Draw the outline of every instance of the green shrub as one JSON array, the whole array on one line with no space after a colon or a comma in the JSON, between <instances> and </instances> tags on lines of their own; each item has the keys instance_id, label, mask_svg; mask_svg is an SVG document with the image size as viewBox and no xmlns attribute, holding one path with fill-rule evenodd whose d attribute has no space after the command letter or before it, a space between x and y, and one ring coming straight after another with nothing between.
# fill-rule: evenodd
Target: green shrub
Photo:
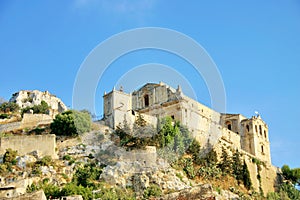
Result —
<instances>
[{"instance_id":1,"label":"green shrub","mask_svg":"<svg viewBox=\"0 0 300 200\"><path fill-rule=\"evenodd\" d=\"M69 155L64 155L63 158L63 160L67 160L68 161L72 159L73 158Z\"/></svg>"},{"instance_id":2,"label":"green shrub","mask_svg":"<svg viewBox=\"0 0 300 200\"><path fill-rule=\"evenodd\" d=\"M42 166L48 166L52 164L52 160L51 156L47 156L49 155L43 157L43 158L36 162L37 165Z\"/></svg>"},{"instance_id":3,"label":"green shrub","mask_svg":"<svg viewBox=\"0 0 300 200\"><path fill-rule=\"evenodd\" d=\"M69 110L57 115L53 121L50 126L51 130L51 133L58 135L75 136L91 130L91 117L88 113L84 112L81 112L73 110Z\"/></svg>"},{"instance_id":4,"label":"green shrub","mask_svg":"<svg viewBox=\"0 0 300 200\"><path fill-rule=\"evenodd\" d=\"M16 164L17 160L16 162L17 151L15 151L10 148L8 150L7 148L3 158L3 163L6 164Z\"/></svg>"},{"instance_id":5,"label":"green shrub","mask_svg":"<svg viewBox=\"0 0 300 200\"><path fill-rule=\"evenodd\" d=\"M92 189L88 187L84 187L81 185L79 185L79 186L73 183L67 183L62 189L60 193L60 196L65 196L78 195L82 195L83 199L92 199L93 197L92 193Z\"/></svg>"},{"instance_id":6,"label":"green shrub","mask_svg":"<svg viewBox=\"0 0 300 200\"><path fill-rule=\"evenodd\" d=\"M5 113L1 113L3 114L0 114L0 119L5 119L9 118L10 115Z\"/></svg>"},{"instance_id":7,"label":"green shrub","mask_svg":"<svg viewBox=\"0 0 300 200\"><path fill-rule=\"evenodd\" d=\"M161 196L162 192L161 188L157 185L155 184L151 184L144 192L144 198L149 199L151 197L157 197Z\"/></svg>"},{"instance_id":8,"label":"green shrub","mask_svg":"<svg viewBox=\"0 0 300 200\"><path fill-rule=\"evenodd\" d=\"M15 112L19 111L20 108L16 103L12 102L5 102L1 104L0 107L0 111L4 113Z\"/></svg>"},{"instance_id":9,"label":"green shrub","mask_svg":"<svg viewBox=\"0 0 300 200\"><path fill-rule=\"evenodd\" d=\"M99 178L102 172L102 167L98 167L95 163L88 163L90 164L85 164L84 167L78 167L73 177L73 180L72 180L75 184L84 186L85 187L91 187L95 188L96 187L95 182L95 180L99 180Z\"/></svg>"}]
</instances>

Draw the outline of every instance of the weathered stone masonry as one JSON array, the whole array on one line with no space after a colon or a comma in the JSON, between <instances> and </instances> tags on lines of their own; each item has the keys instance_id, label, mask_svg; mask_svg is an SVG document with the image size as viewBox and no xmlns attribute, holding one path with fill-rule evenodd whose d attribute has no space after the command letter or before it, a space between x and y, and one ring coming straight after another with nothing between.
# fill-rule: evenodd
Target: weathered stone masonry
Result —
<instances>
[{"instance_id":1,"label":"weathered stone masonry","mask_svg":"<svg viewBox=\"0 0 300 200\"><path fill-rule=\"evenodd\" d=\"M126 120L129 124L133 124L137 114L142 114L148 123L156 125L158 119L166 116L170 116L175 120L179 121L184 125L186 125L193 135L200 143L203 147L208 144L212 144L219 154L220 153L222 144L228 146L232 149L238 149L243 155L247 163L250 173L254 189L258 191L262 189L264 193L274 190L277 174L276 169L271 163L270 146L268 137L269 135L267 124L263 121L259 115L254 117L248 118L240 114L227 114L219 113L186 96L182 92L180 86L176 89L172 88L164 83L154 84L156 83L147 83L138 90L128 94L120 90L113 90L103 96L104 100L104 118L106 125L115 128ZM263 162L263 166L257 167L257 163L253 163L253 158L257 159ZM259 174L259 181L257 178Z\"/></svg>"}]
</instances>

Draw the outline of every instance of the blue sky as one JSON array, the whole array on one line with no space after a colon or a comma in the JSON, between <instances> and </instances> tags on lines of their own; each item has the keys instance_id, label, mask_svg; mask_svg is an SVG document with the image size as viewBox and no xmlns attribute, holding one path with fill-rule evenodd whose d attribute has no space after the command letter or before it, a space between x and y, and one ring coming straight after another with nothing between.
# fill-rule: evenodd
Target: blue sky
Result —
<instances>
[{"instance_id":1,"label":"blue sky","mask_svg":"<svg viewBox=\"0 0 300 200\"><path fill-rule=\"evenodd\" d=\"M195 1L122 0L118 1L106 0L101 1L91 0L57 1L26 1L2 0L0 4L0 59L1 73L0 96L9 99L12 93L22 89L32 89L47 90L61 98L68 106L72 105L73 84L81 64L91 51L100 43L113 35L133 28L152 27L160 27L176 30L192 38L204 47L216 64L222 76L227 96L227 113L240 113L248 117L254 116L254 111L259 111L262 117L268 124L273 164L281 166L286 163L293 167L300 167L300 137L298 128L300 112L300 93L299 89L300 81L299 75L300 69L300 3L296 0L276 1ZM102 114L102 94L121 82L124 88L128 92L139 87L141 83L133 80L143 77L142 80L156 82L163 78L166 82L174 87L181 81L187 80L193 88L198 100L209 106L210 98L206 85L201 76L197 75L191 66L182 59L166 52L155 50L143 50L123 56L114 62L104 74L98 85L95 98L97 116ZM173 69L173 73L168 76L156 69L150 70L136 67L146 63L159 63L170 67L165 70ZM184 79L170 77L176 77L176 73L181 75ZM192 96L191 91L185 91L188 95Z\"/></svg>"}]
</instances>

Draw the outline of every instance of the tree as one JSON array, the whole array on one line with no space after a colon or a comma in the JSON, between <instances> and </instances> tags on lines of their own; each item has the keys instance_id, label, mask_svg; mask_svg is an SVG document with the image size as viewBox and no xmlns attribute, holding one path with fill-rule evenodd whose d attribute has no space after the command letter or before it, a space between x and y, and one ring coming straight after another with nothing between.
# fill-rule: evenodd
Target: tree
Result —
<instances>
[{"instance_id":1,"label":"tree","mask_svg":"<svg viewBox=\"0 0 300 200\"><path fill-rule=\"evenodd\" d=\"M291 168L287 165L283 165L281 169L284 177L285 179L290 181L295 185L299 185L300 183L300 168L289 169Z\"/></svg>"},{"instance_id":2,"label":"tree","mask_svg":"<svg viewBox=\"0 0 300 200\"><path fill-rule=\"evenodd\" d=\"M243 166L240 158L241 156L241 155L238 150L236 150L233 155L232 160L232 171L238 181L239 182L243 180L243 176L242 171Z\"/></svg>"},{"instance_id":3,"label":"tree","mask_svg":"<svg viewBox=\"0 0 300 200\"><path fill-rule=\"evenodd\" d=\"M190 145L187 150L187 153L191 154L193 159L196 164L200 164L201 162L200 155L201 147L199 142L195 139L193 139Z\"/></svg>"},{"instance_id":4,"label":"tree","mask_svg":"<svg viewBox=\"0 0 300 200\"><path fill-rule=\"evenodd\" d=\"M57 115L53 121L50 126L51 130L51 133L58 135L75 136L91 130L91 116L87 113L73 110L69 110Z\"/></svg>"},{"instance_id":5,"label":"tree","mask_svg":"<svg viewBox=\"0 0 300 200\"><path fill-rule=\"evenodd\" d=\"M215 150L213 149L211 149L201 160L201 164L205 166L206 167L211 167L216 166L217 162L217 154Z\"/></svg>"},{"instance_id":6,"label":"tree","mask_svg":"<svg viewBox=\"0 0 300 200\"><path fill-rule=\"evenodd\" d=\"M252 185L250 175L250 171L249 173L248 167L244 159L242 169L242 178L244 186L249 190L250 189Z\"/></svg>"},{"instance_id":7,"label":"tree","mask_svg":"<svg viewBox=\"0 0 300 200\"><path fill-rule=\"evenodd\" d=\"M229 174L231 171L232 163L231 158L228 154L228 153L224 147L222 147L221 162L218 164L220 168L224 174Z\"/></svg>"}]
</instances>

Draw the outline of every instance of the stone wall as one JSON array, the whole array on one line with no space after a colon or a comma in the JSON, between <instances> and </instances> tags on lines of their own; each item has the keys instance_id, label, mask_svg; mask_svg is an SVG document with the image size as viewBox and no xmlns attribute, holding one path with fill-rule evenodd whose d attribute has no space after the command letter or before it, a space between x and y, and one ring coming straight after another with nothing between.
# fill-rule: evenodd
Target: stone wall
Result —
<instances>
[{"instance_id":1,"label":"stone wall","mask_svg":"<svg viewBox=\"0 0 300 200\"><path fill-rule=\"evenodd\" d=\"M4 154L6 150L6 149L10 148L14 150L17 150L19 155L23 155L37 150L40 156L50 155L53 158L57 158L57 155L55 151L56 147L56 139L55 135L51 134L48 135L42 135L20 136L13 136L0 138L0 154Z\"/></svg>"},{"instance_id":2,"label":"stone wall","mask_svg":"<svg viewBox=\"0 0 300 200\"><path fill-rule=\"evenodd\" d=\"M32 127L44 124L48 124L52 123L54 116L49 115L45 114L29 114L25 113L21 122L21 124L22 128L31 127Z\"/></svg>"},{"instance_id":3,"label":"stone wall","mask_svg":"<svg viewBox=\"0 0 300 200\"><path fill-rule=\"evenodd\" d=\"M21 130L27 128L32 128L36 127L40 125L49 124L53 121L54 116L53 115L41 114L33 114L25 113L23 116L22 121L18 122L14 122L0 125L0 132L7 132L15 130Z\"/></svg>"}]
</instances>

